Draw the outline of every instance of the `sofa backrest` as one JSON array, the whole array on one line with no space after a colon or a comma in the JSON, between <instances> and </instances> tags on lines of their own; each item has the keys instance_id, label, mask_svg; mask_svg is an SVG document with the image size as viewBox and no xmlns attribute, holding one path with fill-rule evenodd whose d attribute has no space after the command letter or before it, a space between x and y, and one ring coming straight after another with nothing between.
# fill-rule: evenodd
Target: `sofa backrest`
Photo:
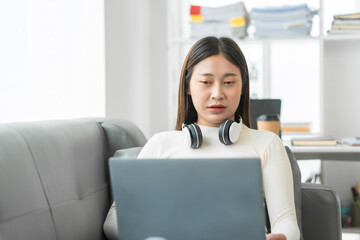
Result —
<instances>
[{"instance_id":1,"label":"sofa backrest","mask_svg":"<svg viewBox=\"0 0 360 240\"><path fill-rule=\"evenodd\" d=\"M79 120L46 121L26 123L16 123L0 124L0 240L30 239L104 239L102 226L110 205L107 158L109 154L109 145L120 148L122 143L127 146L127 142L118 142L114 143L108 139L99 121ZM140 146L140 140L135 140L132 147ZM147 139L142 135L144 144ZM124 122L126 127L128 122Z\"/></svg>"}]
</instances>

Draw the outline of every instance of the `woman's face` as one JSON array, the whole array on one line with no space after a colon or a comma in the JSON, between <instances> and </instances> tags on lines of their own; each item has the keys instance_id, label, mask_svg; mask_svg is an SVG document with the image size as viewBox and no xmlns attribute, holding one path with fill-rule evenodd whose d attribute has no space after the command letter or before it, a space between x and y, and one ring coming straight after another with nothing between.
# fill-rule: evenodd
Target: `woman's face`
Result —
<instances>
[{"instance_id":1,"label":"woman's face","mask_svg":"<svg viewBox=\"0 0 360 240\"><path fill-rule=\"evenodd\" d=\"M219 127L222 121L226 119L234 120L235 113L239 105L242 92L242 82L240 70L238 67L226 59L222 53L218 55L211 56L199 62L194 68L190 81L189 89L186 91L191 96L193 103L198 115L198 119L197 123L201 125L213 127Z\"/></svg>"}]
</instances>

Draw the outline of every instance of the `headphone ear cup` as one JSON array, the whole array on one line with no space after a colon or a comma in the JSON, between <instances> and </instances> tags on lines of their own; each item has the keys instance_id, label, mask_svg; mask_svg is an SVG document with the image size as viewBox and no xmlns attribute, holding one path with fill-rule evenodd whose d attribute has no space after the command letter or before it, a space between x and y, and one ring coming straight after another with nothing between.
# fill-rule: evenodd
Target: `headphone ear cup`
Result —
<instances>
[{"instance_id":1,"label":"headphone ear cup","mask_svg":"<svg viewBox=\"0 0 360 240\"><path fill-rule=\"evenodd\" d=\"M230 145L236 142L239 138L240 133L242 129L242 122L240 118L240 123L235 122L231 120L226 120L221 123L219 130L219 141L225 145Z\"/></svg>"},{"instance_id":2,"label":"headphone ear cup","mask_svg":"<svg viewBox=\"0 0 360 240\"><path fill-rule=\"evenodd\" d=\"M240 134L242 130L242 121L241 118L239 123L235 122L232 123L229 129L229 138L232 143L233 143L237 142L240 136Z\"/></svg>"},{"instance_id":3,"label":"headphone ear cup","mask_svg":"<svg viewBox=\"0 0 360 240\"><path fill-rule=\"evenodd\" d=\"M231 125L233 121L231 120L226 120L222 122L219 129L219 138L220 142L224 144L225 145L230 145L233 143L230 141L229 134L229 130Z\"/></svg>"},{"instance_id":4,"label":"headphone ear cup","mask_svg":"<svg viewBox=\"0 0 360 240\"><path fill-rule=\"evenodd\" d=\"M190 131L187 127L183 127L182 129L182 133L183 135L184 141L187 147L191 147L191 141L192 143Z\"/></svg>"},{"instance_id":5,"label":"headphone ear cup","mask_svg":"<svg viewBox=\"0 0 360 240\"><path fill-rule=\"evenodd\" d=\"M190 124L184 127L182 131L184 132L186 143L187 141L187 145L193 149L195 149L200 148L203 142L203 139L202 134L200 128L197 124L193 123L194 124Z\"/></svg>"}]
</instances>

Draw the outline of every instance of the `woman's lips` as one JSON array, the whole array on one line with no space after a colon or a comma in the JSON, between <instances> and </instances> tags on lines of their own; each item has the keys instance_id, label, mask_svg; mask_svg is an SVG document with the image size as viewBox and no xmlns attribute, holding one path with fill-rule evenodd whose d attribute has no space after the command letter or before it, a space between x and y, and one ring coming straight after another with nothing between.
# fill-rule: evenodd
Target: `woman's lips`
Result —
<instances>
[{"instance_id":1,"label":"woman's lips","mask_svg":"<svg viewBox=\"0 0 360 240\"><path fill-rule=\"evenodd\" d=\"M212 105L208 107L209 110L214 113L219 113L225 110L225 106L221 105Z\"/></svg>"}]
</instances>

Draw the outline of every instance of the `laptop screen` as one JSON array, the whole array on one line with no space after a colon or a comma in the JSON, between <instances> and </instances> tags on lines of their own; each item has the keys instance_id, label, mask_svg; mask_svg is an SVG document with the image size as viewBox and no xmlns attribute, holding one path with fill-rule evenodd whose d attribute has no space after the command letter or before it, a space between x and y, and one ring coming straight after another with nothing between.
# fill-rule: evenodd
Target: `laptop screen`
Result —
<instances>
[{"instance_id":1,"label":"laptop screen","mask_svg":"<svg viewBox=\"0 0 360 240\"><path fill-rule=\"evenodd\" d=\"M255 158L221 159L127 159L114 157L110 159L110 171L113 193L117 208L119 239L148 239L152 237L170 240L201 240L220 239L225 240L244 239L263 240L265 235L263 197L261 166L260 160Z\"/></svg>"}]
</instances>

